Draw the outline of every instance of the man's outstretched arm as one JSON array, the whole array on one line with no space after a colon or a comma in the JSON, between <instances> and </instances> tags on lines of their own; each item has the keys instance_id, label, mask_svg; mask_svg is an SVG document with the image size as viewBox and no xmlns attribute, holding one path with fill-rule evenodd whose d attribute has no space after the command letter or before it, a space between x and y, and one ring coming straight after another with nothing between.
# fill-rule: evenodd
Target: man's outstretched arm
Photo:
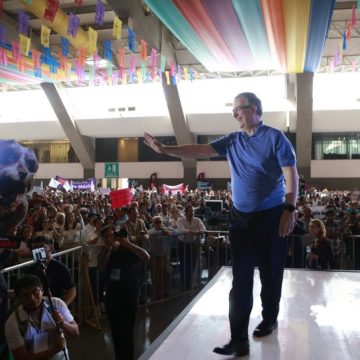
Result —
<instances>
[{"instance_id":1,"label":"man's outstretched arm","mask_svg":"<svg viewBox=\"0 0 360 360\"><path fill-rule=\"evenodd\" d=\"M217 156L219 155L215 149L209 144L192 144L186 145L170 146L164 145L156 139L151 135L147 133L144 133L145 143L148 146L156 152L162 154L164 154L176 157L193 158L205 158Z\"/></svg>"}]
</instances>

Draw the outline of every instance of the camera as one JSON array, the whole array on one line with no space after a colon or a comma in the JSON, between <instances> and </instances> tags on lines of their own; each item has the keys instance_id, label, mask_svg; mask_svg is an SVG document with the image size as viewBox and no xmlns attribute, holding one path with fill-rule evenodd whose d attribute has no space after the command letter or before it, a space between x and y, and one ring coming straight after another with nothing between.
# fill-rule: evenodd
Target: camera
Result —
<instances>
[{"instance_id":1,"label":"camera","mask_svg":"<svg viewBox=\"0 0 360 360\"><path fill-rule=\"evenodd\" d=\"M42 248L37 248L32 250L33 260L36 262L44 263L47 260L46 251L44 247L40 247Z\"/></svg>"}]
</instances>

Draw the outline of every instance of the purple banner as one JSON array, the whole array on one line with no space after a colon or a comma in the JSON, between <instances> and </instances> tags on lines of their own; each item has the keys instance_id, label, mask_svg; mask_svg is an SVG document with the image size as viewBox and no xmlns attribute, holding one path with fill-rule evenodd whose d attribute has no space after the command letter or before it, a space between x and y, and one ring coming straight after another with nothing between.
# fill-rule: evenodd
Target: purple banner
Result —
<instances>
[{"instance_id":1,"label":"purple banner","mask_svg":"<svg viewBox=\"0 0 360 360\"><path fill-rule=\"evenodd\" d=\"M94 177L86 180L80 181L71 181L71 186L73 190L85 190L92 191L95 189L96 185L96 178Z\"/></svg>"}]
</instances>

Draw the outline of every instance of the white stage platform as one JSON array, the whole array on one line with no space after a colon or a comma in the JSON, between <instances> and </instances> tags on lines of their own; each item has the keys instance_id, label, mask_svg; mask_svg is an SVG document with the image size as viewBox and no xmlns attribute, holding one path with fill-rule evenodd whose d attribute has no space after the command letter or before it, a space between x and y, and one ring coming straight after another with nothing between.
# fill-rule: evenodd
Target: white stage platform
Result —
<instances>
[{"instance_id":1,"label":"white stage platform","mask_svg":"<svg viewBox=\"0 0 360 360\"><path fill-rule=\"evenodd\" d=\"M250 355L242 359L290 360L337 359L351 360L360 359L360 272L333 272L298 270L285 270L278 329L270 335L256 341L251 335L254 328L261 320L260 282L258 272L255 272L254 293L254 305L249 327L250 343ZM197 360L224 359L228 360L232 357L213 354L212 349L216 346L223 345L229 340L228 307L228 296L232 279L231 268L225 266L189 305L159 337L140 358L140 360L177 360L192 359Z\"/></svg>"}]
</instances>

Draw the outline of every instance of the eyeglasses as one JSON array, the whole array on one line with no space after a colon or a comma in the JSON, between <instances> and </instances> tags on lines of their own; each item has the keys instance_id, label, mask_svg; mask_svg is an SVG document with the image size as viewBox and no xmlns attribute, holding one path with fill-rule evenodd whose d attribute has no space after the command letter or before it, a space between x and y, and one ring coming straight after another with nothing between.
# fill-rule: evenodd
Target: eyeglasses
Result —
<instances>
[{"instance_id":1,"label":"eyeglasses","mask_svg":"<svg viewBox=\"0 0 360 360\"><path fill-rule=\"evenodd\" d=\"M246 108L251 108L252 105L242 105L235 107L232 111L233 115L235 115L239 110L248 109Z\"/></svg>"}]
</instances>

